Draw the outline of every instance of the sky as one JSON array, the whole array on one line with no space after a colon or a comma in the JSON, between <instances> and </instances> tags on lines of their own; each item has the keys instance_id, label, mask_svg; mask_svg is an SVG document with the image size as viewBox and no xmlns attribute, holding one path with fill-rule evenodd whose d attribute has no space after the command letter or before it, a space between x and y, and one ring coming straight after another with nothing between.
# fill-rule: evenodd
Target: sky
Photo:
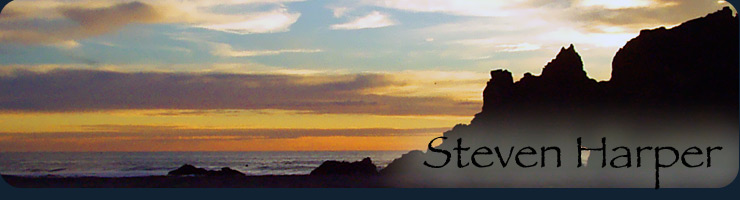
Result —
<instances>
[{"instance_id":1,"label":"sky","mask_svg":"<svg viewBox=\"0 0 740 200\"><path fill-rule=\"evenodd\" d=\"M527 72L538 74L563 46L574 44L583 59L588 75L597 80L610 80L612 58L618 49L644 29L671 27L729 6L728 2L705 0L508 0L504 1L398 0L343 0L339 1L285 0L124 0L102 1L76 0L15 0L0 11L0 152L21 151L317 151L425 149L429 141L457 124L469 122L482 105L482 93L491 70L508 69L517 79Z\"/></svg>"}]
</instances>

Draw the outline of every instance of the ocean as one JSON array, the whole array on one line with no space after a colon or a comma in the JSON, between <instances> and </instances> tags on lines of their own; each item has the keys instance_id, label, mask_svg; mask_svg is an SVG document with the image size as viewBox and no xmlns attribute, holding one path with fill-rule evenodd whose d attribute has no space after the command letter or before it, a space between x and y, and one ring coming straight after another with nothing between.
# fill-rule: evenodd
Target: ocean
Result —
<instances>
[{"instance_id":1,"label":"ocean","mask_svg":"<svg viewBox=\"0 0 740 200\"><path fill-rule=\"evenodd\" d=\"M166 175L168 171L173 170L185 164L190 164L195 166L212 170L228 167L242 172L248 175L295 175L308 174L326 160L349 161L358 161L366 157L370 157L380 170L392 161L408 151L314 151L310 152L302 151L300 152L8 152L0 153L0 174L7 175L30 176L51 176L74 177L90 176L101 177L122 177Z\"/></svg>"}]
</instances>

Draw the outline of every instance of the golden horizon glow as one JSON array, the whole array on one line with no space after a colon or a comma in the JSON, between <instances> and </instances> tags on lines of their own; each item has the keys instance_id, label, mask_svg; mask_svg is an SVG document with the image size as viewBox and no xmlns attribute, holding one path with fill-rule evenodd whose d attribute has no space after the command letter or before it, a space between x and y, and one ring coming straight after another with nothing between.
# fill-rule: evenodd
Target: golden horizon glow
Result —
<instances>
[{"instance_id":1,"label":"golden horizon glow","mask_svg":"<svg viewBox=\"0 0 740 200\"><path fill-rule=\"evenodd\" d=\"M185 152L208 151L397 151L424 150L431 139L438 137L442 133L425 136L406 136L402 137L390 136L353 137L341 136L319 137L306 137L287 139L263 139L241 140L182 140L160 141L128 141L123 138L112 138L108 140L68 139L54 139L53 141L41 140L25 142L21 145L14 145L12 149L4 150L0 152L155 152L162 151Z\"/></svg>"},{"instance_id":2,"label":"golden horizon glow","mask_svg":"<svg viewBox=\"0 0 740 200\"><path fill-rule=\"evenodd\" d=\"M135 125L158 126L176 126L192 128L207 128L212 129L223 128L298 128L321 129L356 128L424 128L446 126L451 127L458 123L468 123L473 116L388 116L364 114L322 114L304 113L295 111L275 110L220 110L209 113L205 111L201 113L194 110L177 110L153 109L151 110L121 110L90 112L51 113L33 112L9 113L0 113L0 133L62 132L81 131L80 126L93 125Z\"/></svg>"},{"instance_id":3,"label":"golden horizon glow","mask_svg":"<svg viewBox=\"0 0 740 200\"><path fill-rule=\"evenodd\" d=\"M381 136L306 136L295 138L270 138L258 137L247 139L232 135L219 135L218 131L236 129L281 129L318 130L387 129L418 129L447 127L451 128L456 124L469 122L473 117L447 116L390 116L347 114L313 114L282 110L175 110L156 109L152 110L122 110L91 112L49 113L30 112L0 113L0 135L0 147L0 152L35 151L178 151L343 151L366 150L402 150L423 149L429 140L442 134L443 131L405 135ZM87 137L83 136L69 137L32 137L28 139L21 139L38 133L103 133L102 137ZM121 130L105 129L109 126L124 129L129 132L145 135L117 134ZM188 135L194 132L208 133L215 130L215 135ZM149 128L156 132L165 132L165 136L151 134Z\"/></svg>"}]
</instances>

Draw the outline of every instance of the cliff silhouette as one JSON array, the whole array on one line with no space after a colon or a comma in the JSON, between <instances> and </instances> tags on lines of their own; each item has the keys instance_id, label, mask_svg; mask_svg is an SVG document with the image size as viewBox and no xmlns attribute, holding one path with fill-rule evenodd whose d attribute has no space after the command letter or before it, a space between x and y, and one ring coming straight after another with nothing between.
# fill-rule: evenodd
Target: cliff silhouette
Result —
<instances>
[{"instance_id":1,"label":"cliff silhouette","mask_svg":"<svg viewBox=\"0 0 740 200\"><path fill-rule=\"evenodd\" d=\"M737 111L738 95L738 20L726 6L724 9L701 18L691 20L671 29L662 28L641 31L639 36L631 40L621 49L617 52L613 60L613 67L612 76L608 84L610 95L611 103L618 103L623 102L630 105L644 106L681 107L703 107L710 104L718 106L728 106L722 109Z\"/></svg>"},{"instance_id":2,"label":"cliff silhouette","mask_svg":"<svg viewBox=\"0 0 740 200\"><path fill-rule=\"evenodd\" d=\"M729 7L701 18L688 21L671 29L667 29L663 27L652 30L642 30L639 36L627 42L625 46L618 51L613 59L612 76L609 81L597 82L586 75L581 58L573 45L561 49L555 58L544 67L541 75L537 76L527 73L518 81L514 83L511 72L499 69L491 72L491 78L483 93L483 108L471 124L482 123L508 117L512 114L526 112L554 113L574 112L586 110L640 110L644 109L663 110L692 109L713 107L725 110L737 110L738 100L738 33L737 18Z\"/></svg>"},{"instance_id":3,"label":"cliff silhouette","mask_svg":"<svg viewBox=\"0 0 740 200\"><path fill-rule=\"evenodd\" d=\"M448 138L434 148L453 151L452 160L447 167L435 169L422 165L425 161L431 163L444 163L444 155L432 152L413 151L396 160L380 172L383 176L396 177L409 185L454 186L487 186L612 187L652 187L652 168L643 169L635 168L618 171L598 171L602 160L596 156L588 157L589 171L576 171L577 158L572 156L577 152L576 138L584 137L584 146L597 147L604 136L612 143L640 145L670 144L674 146L690 146L700 144L721 144L728 147L725 156L731 162L724 168L712 172L683 169L673 169L667 173L697 175L705 180L694 182L704 187L733 180L722 177L729 173L737 173L738 92L739 42L738 19L730 8L726 8L703 17L688 21L671 29L661 28L641 31L637 37L627 42L613 57L611 80L598 82L587 76L580 56L573 45L562 48L555 58L544 67L540 75L525 74L520 80L514 81L511 73L503 69L493 70L483 94L483 108L469 124L460 124L442 135ZM489 168L463 167L454 166L457 156L453 150L459 143L462 138L462 146L472 148L461 157L469 162L471 152L481 146L500 146L508 152L510 146L558 146L563 148L563 167L559 168L549 161L546 165L533 170L508 167ZM668 180L668 187L674 186L685 179ZM489 159L498 165L498 159ZM530 161L536 163L538 156Z\"/></svg>"}]
</instances>

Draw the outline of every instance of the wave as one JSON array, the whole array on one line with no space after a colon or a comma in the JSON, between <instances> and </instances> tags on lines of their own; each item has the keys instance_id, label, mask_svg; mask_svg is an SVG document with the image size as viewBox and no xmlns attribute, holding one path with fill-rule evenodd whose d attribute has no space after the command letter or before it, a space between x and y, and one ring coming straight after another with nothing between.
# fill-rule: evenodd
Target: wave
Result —
<instances>
[{"instance_id":1,"label":"wave","mask_svg":"<svg viewBox=\"0 0 740 200\"><path fill-rule=\"evenodd\" d=\"M33 168L31 169L26 169L27 172L37 173L44 172L57 172L67 170L67 168L62 168L46 169L41 169Z\"/></svg>"},{"instance_id":2,"label":"wave","mask_svg":"<svg viewBox=\"0 0 740 200\"><path fill-rule=\"evenodd\" d=\"M355 161L365 157L371 157L373 161L380 169L404 153L400 152L144 152L128 153L122 152L84 153L55 153L51 152L37 153L0 153L0 174L9 175L32 176L56 176L67 177L86 176L111 177L150 176L148 175L162 176L184 164L189 164L215 171L225 166L249 175L273 175L308 174L326 160Z\"/></svg>"},{"instance_id":3,"label":"wave","mask_svg":"<svg viewBox=\"0 0 740 200\"><path fill-rule=\"evenodd\" d=\"M123 171L156 171L169 170L173 170L177 168L170 167L162 167L144 166L134 166L136 167L127 168L120 170Z\"/></svg>"}]
</instances>

